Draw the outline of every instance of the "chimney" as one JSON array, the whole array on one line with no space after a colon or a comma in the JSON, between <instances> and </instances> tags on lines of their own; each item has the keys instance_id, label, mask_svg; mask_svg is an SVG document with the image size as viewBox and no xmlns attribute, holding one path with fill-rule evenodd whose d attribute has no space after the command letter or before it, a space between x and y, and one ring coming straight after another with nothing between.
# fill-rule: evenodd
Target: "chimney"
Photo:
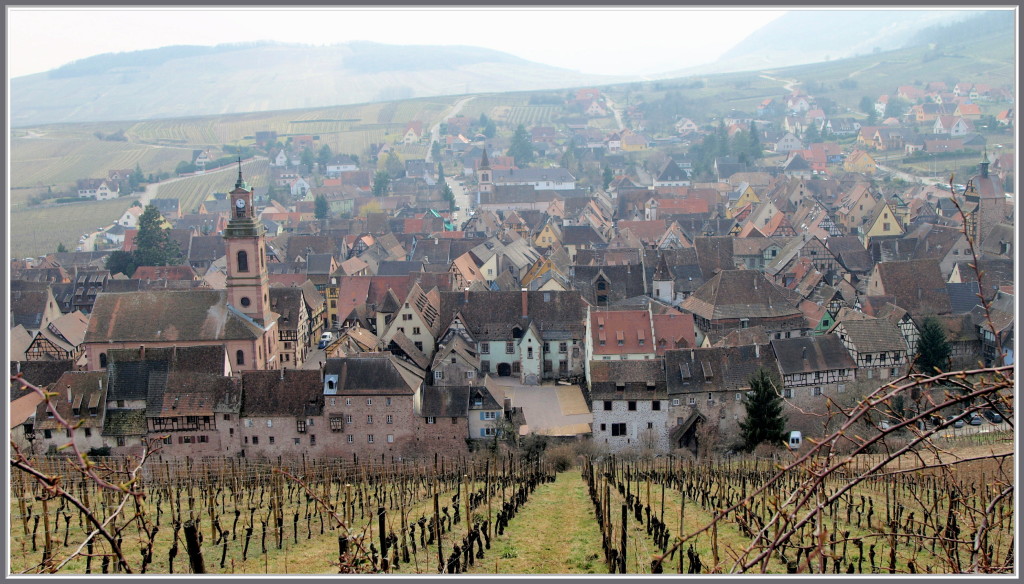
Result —
<instances>
[{"instance_id":1,"label":"chimney","mask_svg":"<svg viewBox=\"0 0 1024 584\"><path fill-rule=\"evenodd\" d=\"M528 313L528 303L527 288L521 288L521 297L522 317L527 319Z\"/></svg>"},{"instance_id":2,"label":"chimney","mask_svg":"<svg viewBox=\"0 0 1024 584\"><path fill-rule=\"evenodd\" d=\"M470 287L469 289L468 285L464 290L464 304L468 304Z\"/></svg>"},{"instance_id":3,"label":"chimney","mask_svg":"<svg viewBox=\"0 0 1024 584\"><path fill-rule=\"evenodd\" d=\"M280 371L280 380L282 380L283 382L285 375L286 367L282 367Z\"/></svg>"},{"instance_id":4,"label":"chimney","mask_svg":"<svg viewBox=\"0 0 1024 584\"><path fill-rule=\"evenodd\" d=\"M760 345L756 343L754 344L755 350L755 358L760 358ZM692 349L691 351L691 357L692 355Z\"/></svg>"},{"instance_id":5,"label":"chimney","mask_svg":"<svg viewBox=\"0 0 1024 584\"><path fill-rule=\"evenodd\" d=\"M71 386L67 384L66 388L67 398L68 404L72 403L72 399Z\"/></svg>"},{"instance_id":6,"label":"chimney","mask_svg":"<svg viewBox=\"0 0 1024 584\"><path fill-rule=\"evenodd\" d=\"M145 359L145 346L140 344L139 349L139 355L141 359Z\"/></svg>"},{"instance_id":7,"label":"chimney","mask_svg":"<svg viewBox=\"0 0 1024 584\"><path fill-rule=\"evenodd\" d=\"M802 347L802 359L806 360L806 347Z\"/></svg>"}]
</instances>

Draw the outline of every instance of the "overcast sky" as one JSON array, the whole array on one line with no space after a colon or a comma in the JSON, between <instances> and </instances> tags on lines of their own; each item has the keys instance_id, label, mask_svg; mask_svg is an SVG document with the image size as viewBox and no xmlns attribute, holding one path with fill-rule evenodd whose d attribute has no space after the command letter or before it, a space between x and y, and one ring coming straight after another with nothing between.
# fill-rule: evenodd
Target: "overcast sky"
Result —
<instances>
[{"instance_id":1,"label":"overcast sky","mask_svg":"<svg viewBox=\"0 0 1024 584\"><path fill-rule=\"evenodd\" d=\"M8 76L15 77L51 70L72 61L99 54L139 50L172 45L206 45L259 40L325 45L361 40L392 44L465 45L492 48L535 62L591 74L641 74L665 72L715 61L720 55L754 31L785 13L778 9L749 8L717 9L676 7L638 8L606 7L554 8L467 8L457 7L383 8L285 8L273 7L217 8L57 7L7 7Z\"/></svg>"}]
</instances>

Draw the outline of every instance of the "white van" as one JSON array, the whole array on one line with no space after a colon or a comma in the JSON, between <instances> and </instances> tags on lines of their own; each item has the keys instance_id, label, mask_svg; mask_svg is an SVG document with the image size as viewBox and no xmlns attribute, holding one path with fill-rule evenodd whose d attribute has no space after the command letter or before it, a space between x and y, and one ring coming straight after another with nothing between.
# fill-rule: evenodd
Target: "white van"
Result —
<instances>
[{"instance_id":1,"label":"white van","mask_svg":"<svg viewBox=\"0 0 1024 584\"><path fill-rule=\"evenodd\" d=\"M788 447L792 450L797 450L801 446L802 440L802 435L800 431L791 431L789 435L788 442Z\"/></svg>"},{"instance_id":2,"label":"white van","mask_svg":"<svg viewBox=\"0 0 1024 584\"><path fill-rule=\"evenodd\" d=\"M334 334L329 331L323 333L320 338L320 341L317 348L323 349L334 340Z\"/></svg>"}]
</instances>

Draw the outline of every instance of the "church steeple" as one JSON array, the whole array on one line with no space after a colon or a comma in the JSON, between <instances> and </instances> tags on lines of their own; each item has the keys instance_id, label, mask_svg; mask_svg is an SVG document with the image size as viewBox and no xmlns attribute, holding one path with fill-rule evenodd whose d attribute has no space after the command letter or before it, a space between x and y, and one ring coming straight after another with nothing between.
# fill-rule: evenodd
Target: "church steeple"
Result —
<instances>
[{"instance_id":1,"label":"church steeple","mask_svg":"<svg viewBox=\"0 0 1024 584\"><path fill-rule=\"evenodd\" d=\"M241 165L239 159L239 173L235 188L228 196L232 208L231 216L224 234L227 257L227 283L228 303L263 326L268 326L274 318L269 299L269 278L266 263L265 228L258 220L253 209L253 192L242 178Z\"/></svg>"}]
</instances>

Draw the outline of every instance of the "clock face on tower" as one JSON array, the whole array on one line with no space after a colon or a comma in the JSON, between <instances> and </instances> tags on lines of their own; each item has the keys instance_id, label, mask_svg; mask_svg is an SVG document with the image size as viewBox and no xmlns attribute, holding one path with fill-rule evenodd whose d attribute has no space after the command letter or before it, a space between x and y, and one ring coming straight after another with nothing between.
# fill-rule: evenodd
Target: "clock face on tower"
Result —
<instances>
[{"instance_id":1,"label":"clock face on tower","mask_svg":"<svg viewBox=\"0 0 1024 584\"><path fill-rule=\"evenodd\" d=\"M243 209L245 206L245 201L242 199L237 199L235 204L238 209Z\"/></svg>"}]
</instances>

